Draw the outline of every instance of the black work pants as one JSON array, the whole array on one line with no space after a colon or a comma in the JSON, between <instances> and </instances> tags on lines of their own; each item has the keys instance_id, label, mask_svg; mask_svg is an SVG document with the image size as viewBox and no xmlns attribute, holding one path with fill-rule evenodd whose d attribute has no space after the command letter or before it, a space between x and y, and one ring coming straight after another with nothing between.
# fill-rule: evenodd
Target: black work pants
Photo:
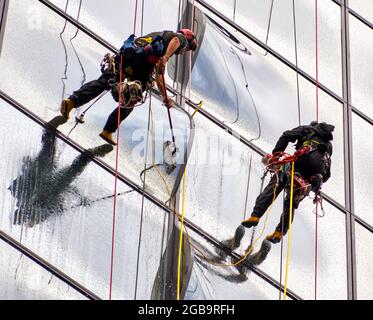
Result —
<instances>
[{"instance_id":1,"label":"black work pants","mask_svg":"<svg viewBox=\"0 0 373 320\"><path fill-rule=\"evenodd\" d=\"M69 98L74 101L77 108L87 103L101 94L103 91L112 89L111 88L109 81L114 77L110 74L103 73L97 80L90 81L85 84L79 89L72 94ZM118 108L117 106L109 116L103 129L112 133L116 131L118 127ZM127 117L133 110L133 108L121 108L120 113L120 122L127 118Z\"/></svg>"},{"instance_id":2,"label":"black work pants","mask_svg":"<svg viewBox=\"0 0 373 320\"><path fill-rule=\"evenodd\" d=\"M286 175L282 175L279 171L279 180L276 175L273 175L270 181L261 194L257 197L256 202L251 215L259 218L263 216L272 203L283 190L285 189L287 192L284 202L283 210L280 221L276 228L276 232L277 231L283 232L284 236L287 232L289 227L290 211L290 184L287 179ZM294 189L293 196L293 209L296 209L298 208L300 202L304 198L300 189ZM292 223L294 218L294 210L293 210L292 219ZM277 181L278 183L277 189L276 187Z\"/></svg>"}]
</instances>

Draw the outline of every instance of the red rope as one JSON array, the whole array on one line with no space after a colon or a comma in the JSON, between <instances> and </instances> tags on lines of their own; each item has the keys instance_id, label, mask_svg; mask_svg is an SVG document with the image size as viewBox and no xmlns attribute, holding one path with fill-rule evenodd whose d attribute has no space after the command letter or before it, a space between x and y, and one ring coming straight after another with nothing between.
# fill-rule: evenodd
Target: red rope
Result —
<instances>
[{"instance_id":1,"label":"red rope","mask_svg":"<svg viewBox=\"0 0 373 320\"><path fill-rule=\"evenodd\" d=\"M110 275L109 294L109 299L110 301L112 298L113 274L114 264L114 257L115 235L115 226L116 214L117 192L118 172L119 156L119 152L120 130L120 123L121 105L123 101L121 100L122 96L121 94L122 90L123 72L122 73L123 60L123 56L121 56L120 67L120 78L118 90L119 90L118 116L117 121L117 134L116 157L115 175L114 192L113 216L112 225L112 232L111 255ZM138 0L136 0L134 18L134 30L133 32L135 35L136 29Z\"/></svg>"},{"instance_id":2,"label":"red rope","mask_svg":"<svg viewBox=\"0 0 373 320\"><path fill-rule=\"evenodd\" d=\"M318 90L318 81L319 83L318 74L318 13L317 11L318 7L317 0L315 0L315 23L316 31L315 29L316 39L316 119L318 122L318 105L319 101ZM317 297L317 269L318 247L318 195L316 192L316 204L315 225L315 277L314 282L315 280L314 291L314 298L316 301Z\"/></svg>"},{"instance_id":3,"label":"red rope","mask_svg":"<svg viewBox=\"0 0 373 320\"><path fill-rule=\"evenodd\" d=\"M134 21L134 29L133 33L135 34L136 32L137 16L138 0L136 0L135 8Z\"/></svg>"}]
</instances>

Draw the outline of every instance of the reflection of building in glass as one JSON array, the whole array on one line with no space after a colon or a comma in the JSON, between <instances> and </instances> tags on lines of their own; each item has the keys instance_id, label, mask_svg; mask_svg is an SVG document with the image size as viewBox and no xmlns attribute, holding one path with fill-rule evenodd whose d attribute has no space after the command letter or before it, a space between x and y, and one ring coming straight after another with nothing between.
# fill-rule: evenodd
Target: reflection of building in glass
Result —
<instances>
[{"instance_id":1,"label":"reflection of building in glass","mask_svg":"<svg viewBox=\"0 0 373 320\"><path fill-rule=\"evenodd\" d=\"M192 143L188 157L185 227L188 231L185 268L186 282L182 294L188 299L278 299L280 286L284 281L284 272L279 276L285 257L278 246L274 246L263 264L251 271L209 263L222 248L220 242L232 236L241 220L251 209L260 190L263 173L260 155L270 151L279 135L285 130L318 118L335 125L332 177L323 190L325 217L315 220L313 200L304 199L293 225L288 293L291 299L314 299L315 277L317 281L317 299L369 299L373 297L373 259L369 250L373 242L373 218L369 213L373 203L371 183L373 176L367 168L373 155L367 137L373 128L371 66L368 62L373 53L371 38L373 18L367 1L321 0L316 9L313 1L196 1L195 16L200 45L190 68L187 61L173 61L167 76L170 91L191 115L200 99L206 102L191 121L185 112L174 110L175 124L182 132L194 126L197 130L194 139L177 137L183 146ZM161 170L175 198L165 204L169 192L156 170L145 177L145 193L143 187L144 158L130 156L136 146L131 137L148 126L148 108L144 106L133 111L123 129L119 166L122 191L135 190L118 199L114 268L110 270L110 252L112 248L112 198L96 202L92 206L64 211L56 220L48 220L26 231L21 225L8 226L10 213L16 206L8 187L21 173L23 155L37 159L42 126L57 114L62 89L66 97L86 77L97 77L98 64L104 54L120 46L123 39L133 31L133 23L123 24L118 21L133 21L135 5L113 0L105 2L115 17L106 17L101 2L38 1L2 0L0 4L0 78L1 105L6 111L2 144L8 155L0 174L4 183L0 229L102 298L107 299L110 288L115 299L175 298L174 292L166 292L168 287L176 291L178 237L171 231L177 223L169 209L174 207L181 212L181 168L171 175ZM85 170L70 185L83 197L94 199L113 194L115 159L115 151L100 159L86 165ZM90 112L85 123L68 137L83 149L66 151L55 167L60 169L101 143L97 133L113 106L109 98L104 98ZM192 10L184 10L184 15L177 16L178 1L151 0L138 10L137 34L164 29L177 30L179 18L190 25ZM209 151L198 130L211 137L218 137L221 162L210 164L200 162ZM154 99L154 116L165 128L169 123L160 101ZM272 210L264 236L276 225L283 205L276 203ZM250 230L244 237L241 246L224 261L235 261L246 248L252 235ZM17 134L16 122L30 128L31 135ZM58 128L65 138L73 125L71 121ZM154 9L173 19L157 16L149 22L146 18ZM162 145L164 138L155 132L155 143ZM317 271L315 275L315 240L317 234ZM6 285L16 288L26 284L15 281ZM14 139L19 139L22 151L14 148ZM32 12L32 20L17 19ZM17 192L18 199L32 194ZM60 298L65 298L64 289L59 287ZM29 57L27 63L21 58L26 51ZM191 88L186 87L191 70ZM47 250L44 241L57 250ZM65 205L72 197L60 198ZM257 237L264 226L258 225ZM40 188L50 188L46 182ZM141 13L145 18L142 26Z\"/></svg>"}]
</instances>

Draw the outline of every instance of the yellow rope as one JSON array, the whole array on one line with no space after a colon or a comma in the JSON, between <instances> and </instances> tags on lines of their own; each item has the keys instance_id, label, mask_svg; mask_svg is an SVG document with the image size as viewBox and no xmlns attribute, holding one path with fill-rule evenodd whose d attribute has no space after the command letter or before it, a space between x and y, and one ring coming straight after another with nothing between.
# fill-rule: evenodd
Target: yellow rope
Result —
<instances>
[{"instance_id":1,"label":"yellow rope","mask_svg":"<svg viewBox=\"0 0 373 320\"><path fill-rule=\"evenodd\" d=\"M180 300L181 282L181 258L182 254L183 238L184 221L185 211L185 204L186 184L186 169L185 167L183 178L182 200L182 211L180 225L179 249L178 258L178 273L177 278L178 276L177 289L177 300Z\"/></svg>"},{"instance_id":2,"label":"yellow rope","mask_svg":"<svg viewBox=\"0 0 373 320\"><path fill-rule=\"evenodd\" d=\"M293 202L294 174L294 160L292 163L291 176L290 195L289 217L289 221L288 240L288 245L287 252L286 265L285 276L284 289L283 300L286 300L287 285L288 277L289 262L290 256L291 233L292 214L293 206Z\"/></svg>"}]
</instances>

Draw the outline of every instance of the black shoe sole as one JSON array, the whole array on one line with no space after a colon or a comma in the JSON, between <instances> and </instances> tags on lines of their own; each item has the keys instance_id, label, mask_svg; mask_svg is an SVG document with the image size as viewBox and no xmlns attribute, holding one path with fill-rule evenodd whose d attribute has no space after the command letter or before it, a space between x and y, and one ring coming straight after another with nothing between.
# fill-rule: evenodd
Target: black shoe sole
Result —
<instances>
[{"instance_id":1,"label":"black shoe sole","mask_svg":"<svg viewBox=\"0 0 373 320\"><path fill-rule=\"evenodd\" d=\"M240 224L246 228L250 228L254 226L257 226L258 224L259 223L247 222L240 222L242 223Z\"/></svg>"}]
</instances>

